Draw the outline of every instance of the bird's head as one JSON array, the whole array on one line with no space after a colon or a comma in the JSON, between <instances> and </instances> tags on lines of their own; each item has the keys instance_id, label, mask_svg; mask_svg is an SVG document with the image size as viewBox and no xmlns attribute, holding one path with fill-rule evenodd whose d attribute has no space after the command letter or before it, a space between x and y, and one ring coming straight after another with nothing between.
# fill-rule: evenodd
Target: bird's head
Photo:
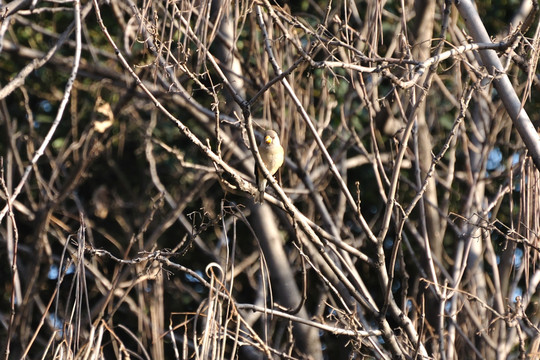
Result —
<instances>
[{"instance_id":1,"label":"bird's head","mask_svg":"<svg viewBox=\"0 0 540 360\"><path fill-rule=\"evenodd\" d=\"M265 133L264 141L267 145L278 144L279 144L279 139L276 132L272 130L267 130Z\"/></svg>"}]
</instances>

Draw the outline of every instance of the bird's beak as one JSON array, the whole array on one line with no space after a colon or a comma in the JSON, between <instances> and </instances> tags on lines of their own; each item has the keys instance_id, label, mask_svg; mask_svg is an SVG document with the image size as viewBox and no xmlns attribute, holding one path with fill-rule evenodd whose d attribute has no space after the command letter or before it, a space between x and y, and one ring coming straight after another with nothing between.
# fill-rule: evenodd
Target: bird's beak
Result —
<instances>
[{"instance_id":1,"label":"bird's beak","mask_svg":"<svg viewBox=\"0 0 540 360\"><path fill-rule=\"evenodd\" d=\"M265 135L265 139L264 139L267 144L271 144L272 143L272 139L271 137L267 135L266 137Z\"/></svg>"}]
</instances>

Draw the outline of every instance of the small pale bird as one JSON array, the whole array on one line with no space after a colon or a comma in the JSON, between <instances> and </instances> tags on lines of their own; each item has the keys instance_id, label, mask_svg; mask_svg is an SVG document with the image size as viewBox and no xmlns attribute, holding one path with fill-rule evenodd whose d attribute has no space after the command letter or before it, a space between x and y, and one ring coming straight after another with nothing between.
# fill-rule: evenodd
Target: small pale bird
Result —
<instances>
[{"instance_id":1,"label":"small pale bird","mask_svg":"<svg viewBox=\"0 0 540 360\"><path fill-rule=\"evenodd\" d=\"M284 151L276 132L272 130L266 130L264 136L263 140L259 146L258 149L264 164L271 175L274 175L284 162ZM267 180L262 172L256 164L255 167L256 180L259 193L258 195L257 202L262 203L264 198L264 194L267 183Z\"/></svg>"}]
</instances>

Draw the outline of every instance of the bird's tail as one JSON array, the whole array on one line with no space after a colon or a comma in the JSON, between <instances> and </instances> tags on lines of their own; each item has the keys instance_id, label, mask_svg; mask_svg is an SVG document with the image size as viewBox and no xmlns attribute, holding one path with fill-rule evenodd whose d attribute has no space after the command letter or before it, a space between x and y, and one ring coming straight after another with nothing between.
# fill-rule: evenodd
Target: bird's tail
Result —
<instances>
[{"instance_id":1,"label":"bird's tail","mask_svg":"<svg viewBox=\"0 0 540 360\"><path fill-rule=\"evenodd\" d=\"M259 203L263 203L264 199L264 195L267 182L266 179L260 179L258 182L258 190L259 192L256 198L256 201Z\"/></svg>"}]
</instances>

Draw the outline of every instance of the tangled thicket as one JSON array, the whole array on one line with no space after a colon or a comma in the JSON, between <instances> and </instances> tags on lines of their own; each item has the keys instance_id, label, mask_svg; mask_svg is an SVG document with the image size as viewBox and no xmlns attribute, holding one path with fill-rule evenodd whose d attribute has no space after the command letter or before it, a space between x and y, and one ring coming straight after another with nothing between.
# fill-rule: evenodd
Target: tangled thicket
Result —
<instances>
[{"instance_id":1,"label":"tangled thicket","mask_svg":"<svg viewBox=\"0 0 540 360\"><path fill-rule=\"evenodd\" d=\"M221 359L244 358L327 359L370 358L504 359L538 357L540 339L538 307L540 210L539 178L540 154L540 78L537 71L540 41L538 3L525 0L517 13L506 13L502 3L487 9L486 2L452 1L306 1L273 3L267 0L245 1L40 1L16 0L0 6L0 111L1 143L0 277L4 295L0 304L0 332L5 358L65 358ZM263 129L275 128L285 149L286 162L275 178L270 178L264 204L255 204L254 168L261 164L256 145Z\"/></svg>"}]
</instances>

